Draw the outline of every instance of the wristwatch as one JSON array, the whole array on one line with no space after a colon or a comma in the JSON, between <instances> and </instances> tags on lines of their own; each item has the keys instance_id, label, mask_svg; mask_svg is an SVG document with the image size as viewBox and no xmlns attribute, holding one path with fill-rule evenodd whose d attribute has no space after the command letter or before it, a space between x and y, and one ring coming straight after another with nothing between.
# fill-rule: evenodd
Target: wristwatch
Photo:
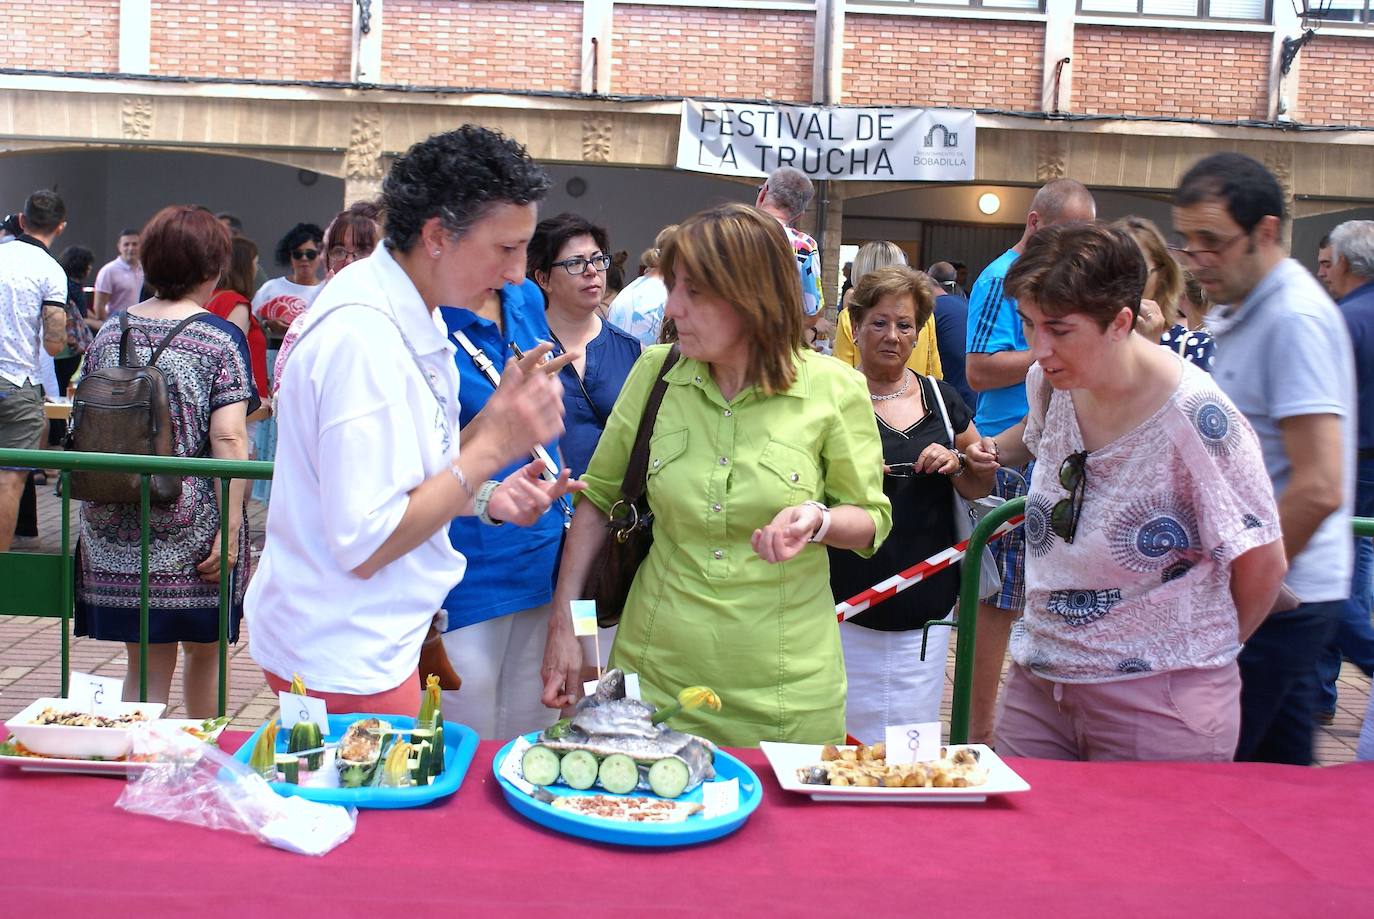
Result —
<instances>
[{"instance_id":1,"label":"wristwatch","mask_svg":"<svg viewBox=\"0 0 1374 919\"><path fill-rule=\"evenodd\" d=\"M827 533L831 523L831 518L830 509L821 502L812 500L804 502L804 506L813 506L820 510L822 516L820 524L810 538L808 542L815 543L820 543L824 538Z\"/></svg>"},{"instance_id":2,"label":"wristwatch","mask_svg":"<svg viewBox=\"0 0 1374 919\"><path fill-rule=\"evenodd\" d=\"M503 525L504 521L492 518L488 512L489 503L494 491L499 487L500 482L496 480L487 480L478 488L474 501L474 513L482 523L491 526L498 526Z\"/></svg>"}]
</instances>

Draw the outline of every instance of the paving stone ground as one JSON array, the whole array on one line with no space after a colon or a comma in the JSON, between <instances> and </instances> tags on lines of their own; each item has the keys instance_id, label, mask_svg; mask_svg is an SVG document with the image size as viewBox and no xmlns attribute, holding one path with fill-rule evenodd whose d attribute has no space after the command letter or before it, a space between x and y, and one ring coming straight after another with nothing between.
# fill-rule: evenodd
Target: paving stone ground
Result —
<instances>
[{"instance_id":1,"label":"paving stone ground","mask_svg":"<svg viewBox=\"0 0 1374 919\"><path fill-rule=\"evenodd\" d=\"M61 622L57 620L9 616L0 618L0 722L9 718L38 697L60 694ZM1344 665L1338 687L1339 700L1333 725L1318 727L1315 757L1320 766L1352 761L1369 696L1371 682L1352 665ZM231 729L251 731L275 713L276 697L247 653L246 625L237 644L230 646L230 686L227 711L232 715ZM122 644L73 637L71 647L71 668L101 676L123 677L126 656ZM33 551L56 552L60 542L60 500L53 495L51 487L40 487L39 508L40 543ZM256 545L260 545L266 507L250 500L250 522ZM168 716L181 716L181 690L174 680ZM953 661L951 646L942 716L948 720Z\"/></svg>"}]
</instances>

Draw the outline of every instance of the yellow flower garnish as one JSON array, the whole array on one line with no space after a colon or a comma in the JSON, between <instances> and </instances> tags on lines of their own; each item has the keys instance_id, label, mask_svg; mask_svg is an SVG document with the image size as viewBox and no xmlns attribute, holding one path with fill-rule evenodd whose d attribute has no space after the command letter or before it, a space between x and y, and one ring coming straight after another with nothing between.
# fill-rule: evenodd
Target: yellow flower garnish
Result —
<instances>
[{"instance_id":1,"label":"yellow flower garnish","mask_svg":"<svg viewBox=\"0 0 1374 919\"><path fill-rule=\"evenodd\" d=\"M719 697L711 688L703 686L693 686L681 690L677 697L684 710L693 710L704 706L715 712L719 712L723 706Z\"/></svg>"},{"instance_id":2,"label":"yellow flower garnish","mask_svg":"<svg viewBox=\"0 0 1374 919\"><path fill-rule=\"evenodd\" d=\"M308 694L302 677L297 673L293 673L293 677L290 686L290 693L304 696Z\"/></svg>"}]
</instances>

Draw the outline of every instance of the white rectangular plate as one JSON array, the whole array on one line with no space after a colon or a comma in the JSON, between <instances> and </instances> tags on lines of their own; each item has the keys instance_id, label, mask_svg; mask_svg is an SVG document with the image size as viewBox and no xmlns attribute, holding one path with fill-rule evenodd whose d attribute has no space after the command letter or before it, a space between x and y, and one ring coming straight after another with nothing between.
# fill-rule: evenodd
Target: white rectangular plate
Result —
<instances>
[{"instance_id":1,"label":"white rectangular plate","mask_svg":"<svg viewBox=\"0 0 1374 919\"><path fill-rule=\"evenodd\" d=\"M153 764L145 761L111 760L98 760L42 756L14 756L0 755L0 765L14 766L22 770L32 772L126 776L140 773ZM194 719L159 719L157 723L179 727L198 727L204 722ZM222 726L211 735L214 741L225 730Z\"/></svg>"},{"instance_id":2,"label":"white rectangular plate","mask_svg":"<svg viewBox=\"0 0 1374 919\"><path fill-rule=\"evenodd\" d=\"M796 770L821 762L822 745L778 743L765 741L760 743L760 749L768 760L783 790L807 795L818 801L921 803L960 803L985 801L988 796L1009 794L1028 791L1031 787L986 745L976 744L962 745L978 751L981 765L988 769L988 781L983 785L970 788L915 788L837 787L806 784L800 781Z\"/></svg>"}]
</instances>

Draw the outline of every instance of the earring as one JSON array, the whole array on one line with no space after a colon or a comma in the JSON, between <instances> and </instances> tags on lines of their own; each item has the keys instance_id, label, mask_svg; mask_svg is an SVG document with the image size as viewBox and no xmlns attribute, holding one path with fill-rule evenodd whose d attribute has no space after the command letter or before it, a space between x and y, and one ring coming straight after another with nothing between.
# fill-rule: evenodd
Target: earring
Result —
<instances>
[{"instance_id":1,"label":"earring","mask_svg":"<svg viewBox=\"0 0 1374 919\"><path fill-rule=\"evenodd\" d=\"M434 258L439 258L441 254L440 250L439 249L435 249L432 254Z\"/></svg>"}]
</instances>

